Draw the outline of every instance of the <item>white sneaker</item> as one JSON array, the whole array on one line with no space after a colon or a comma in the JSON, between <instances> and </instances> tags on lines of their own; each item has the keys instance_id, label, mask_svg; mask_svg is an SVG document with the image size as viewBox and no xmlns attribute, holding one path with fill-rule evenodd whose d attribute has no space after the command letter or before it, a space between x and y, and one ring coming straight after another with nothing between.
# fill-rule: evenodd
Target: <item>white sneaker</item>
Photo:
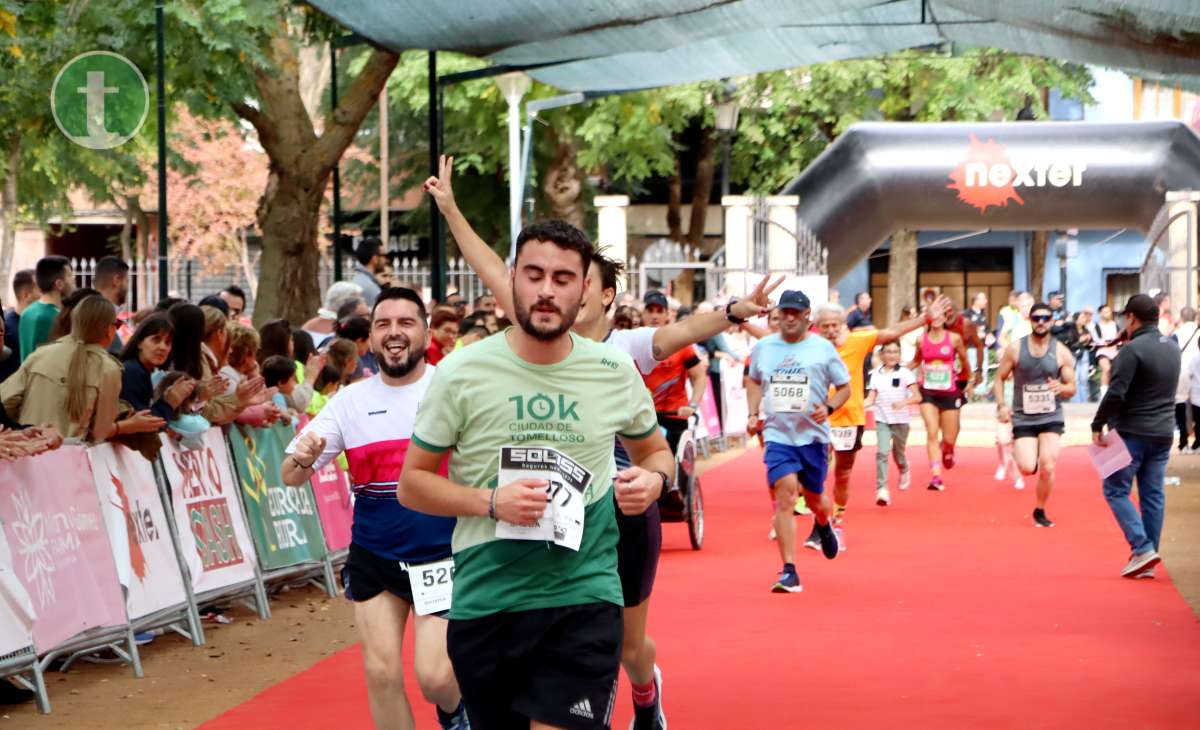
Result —
<instances>
[{"instance_id":1,"label":"white sneaker","mask_svg":"<svg viewBox=\"0 0 1200 730\"><path fill-rule=\"evenodd\" d=\"M844 535L843 528L839 527L835 527L834 531L837 538L839 549L840 552L845 552L847 549L846 543L844 539Z\"/></svg>"},{"instance_id":2,"label":"white sneaker","mask_svg":"<svg viewBox=\"0 0 1200 730\"><path fill-rule=\"evenodd\" d=\"M1019 490L1023 490L1025 486L1022 476L1018 476L1014 481L1013 485L1015 489Z\"/></svg>"},{"instance_id":3,"label":"white sneaker","mask_svg":"<svg viewBox=\"0 0 1200 730\"><path fill-rule=\"evenodd\" d=\"M1148 550L1146 552L1132 556L1127 566L1123 569L1121 573L1123 577L1135 577L1139 574L1147 570L1152 571L1154 567L1161 561L1159 554L1153 550Z\"/></svg>"},{"instance_id":4,"label":"white sneaker","mask_svg":"<svg viewBox=\"0 0 1200 730\"><path fill-rule=\"evenodd\" d=\"M1003 481L1006 476L1007 470L1005 466L1001 464L997 469L994 475L994 480L999 481Z\"/></svg>"},{"instance_id":5,"label":"white sneaker","mask_svg":"<svg viewBox=\"0 0 1200 730\"><path fill-rule=\"evenodd\" d=\"M890 497L889 490L885 487L877 489L876 495L876 504L879 506L888 506L890 503Z\"/></svg>"},{"instance_id":6,"label":"white sneaker","mask_svg":"<svg viewBox=\"0 0 1200 730\"><path fill-rule=\"evenodd\" d=\"M911 480L911 470L900 471L898 486L899 490L903 491L909 488Z\"/></svg>"},{"instance_id":7,"label":"white sneaker","mask_svg":"<svg viewBox=\"0 0 1200 730\"><path fill-rule=\"evenodd\" d=\"M773 526L769 533L769 540L774 541L777 539L777 535L776 530Z\"/></svg>"}]
</instances>

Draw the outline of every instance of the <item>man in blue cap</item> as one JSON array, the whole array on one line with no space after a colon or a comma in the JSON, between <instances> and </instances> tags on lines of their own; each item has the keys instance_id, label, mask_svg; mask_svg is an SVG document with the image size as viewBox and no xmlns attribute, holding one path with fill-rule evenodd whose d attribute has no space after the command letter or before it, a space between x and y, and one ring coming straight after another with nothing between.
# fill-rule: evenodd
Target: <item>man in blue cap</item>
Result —
<instances>
[{"instance_id":1,"label":"man in blue cap","mask_svg":"<svg viewBox=\"0 0 1200 730\"><path fill-rule=\"evenodd\" d=\"M798 289L783 292L778 307L780 314L780 332L760 340L752 353L747 396L750 415L747 432L754 433L763 428L766 443L764 458L775 503L775 531L784 569L772 587L773 592L800 592L802 588L794 564L796 537L793 509L799 491L813 514L823 554L830 560L839 554L838 540L830 523L832 509L830 501L824 497L824 483L828 468L830 433L827 417L850 398L850 373L830 341L811 334L811 305L808 297ZM760 405L764 405L765 422L759 424ZM827 401L830 385L837 389Z\"/></svg>"}]
</instances>

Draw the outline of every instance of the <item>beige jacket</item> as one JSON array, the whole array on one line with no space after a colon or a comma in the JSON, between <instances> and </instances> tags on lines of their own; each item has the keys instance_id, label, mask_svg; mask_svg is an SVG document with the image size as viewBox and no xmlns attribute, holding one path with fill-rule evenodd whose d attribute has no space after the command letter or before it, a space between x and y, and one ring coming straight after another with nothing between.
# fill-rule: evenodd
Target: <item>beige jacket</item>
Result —
<instances>
[{"instance_id":1,"label":"beige jacket","mask_svg":"<svg viewBox=\"0 0 1200 730\"><path fill-rule=\"evenodd\" d=\"M67 376L75 345L79 341L67 336L37 349L22 364L18 371L0 385L0 401L10 417L23 424L38 425L54 424L64 437L96 442L108 439L118 412L118 405L122 382L122 366L116 358L97 345L89 344L85 368L85 379L88 403L82 425L71 422L67 414Z\"/></svg>"}]
</instances>

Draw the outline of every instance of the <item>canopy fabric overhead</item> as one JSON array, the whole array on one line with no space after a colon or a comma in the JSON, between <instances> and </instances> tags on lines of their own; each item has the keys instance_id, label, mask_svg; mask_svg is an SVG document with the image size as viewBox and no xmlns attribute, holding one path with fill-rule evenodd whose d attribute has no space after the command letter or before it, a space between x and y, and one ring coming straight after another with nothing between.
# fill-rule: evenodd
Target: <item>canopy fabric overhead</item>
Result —
<instances>
[{"instance_id":1,"label":"canopy fabric overhead","mask_svg":"<svg viewBox=\"0 0 1200 730\"><path fill-rule=\"evenodd\" d=\"M368 40L391 50L425 49L458 51L485 57L498 64L532 68L528 73L541 81L569 91L602 91L647 88L800 66L950 42L966 46L983 46L1129 70L1200 89L1200 3L1195 0L946 0L510 0L308 0L314 6Z\"/></svg>"}]
</instances>

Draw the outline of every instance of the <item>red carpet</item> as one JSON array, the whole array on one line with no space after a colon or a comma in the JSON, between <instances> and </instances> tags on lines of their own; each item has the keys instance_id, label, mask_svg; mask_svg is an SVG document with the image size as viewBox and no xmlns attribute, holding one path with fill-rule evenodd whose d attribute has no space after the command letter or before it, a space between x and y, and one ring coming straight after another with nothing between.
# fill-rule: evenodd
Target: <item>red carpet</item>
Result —
<instances>
[{"instance_id":1,"label":"red carpet","mask_svg":"<svg viewBox=\"0 0 1200 730\"><path fill-rule=\"evenodd\" d=\"M1161 568L1157 580L1125 580L1117 577L1128 553L1082 449L1067 450L1060 464L1061 483L1047 510L1059 524L1050 530L1032 527L1033 485L1021 492L993 480L994 450L962 449L944 494L925 491L924 451L913 447L915 489L894 495L891 508L873 505L874 450L864 450L854 476L855 491L846 523L847 552L831 562L808 550L797 557L804 593L778 596L767 591L780 566L776 546L767 540L769 509L758 451L704 475L709 536L703 552L691 552L683 524L664 525L664 553L649 624L664 672L666 708L673 729L825 726L835 728L1200 728L1200 626ZM314 666L203 726L207 730L238 728L278 729L371 727L359 654L352 648ZM410 679L409 689L420 728L437 728L432 708L420 700ZM614 727L626 728L632 711L624 676ZM802 533L807 534L807 518L797 518Z\"/></svg>"}]
</instances>

